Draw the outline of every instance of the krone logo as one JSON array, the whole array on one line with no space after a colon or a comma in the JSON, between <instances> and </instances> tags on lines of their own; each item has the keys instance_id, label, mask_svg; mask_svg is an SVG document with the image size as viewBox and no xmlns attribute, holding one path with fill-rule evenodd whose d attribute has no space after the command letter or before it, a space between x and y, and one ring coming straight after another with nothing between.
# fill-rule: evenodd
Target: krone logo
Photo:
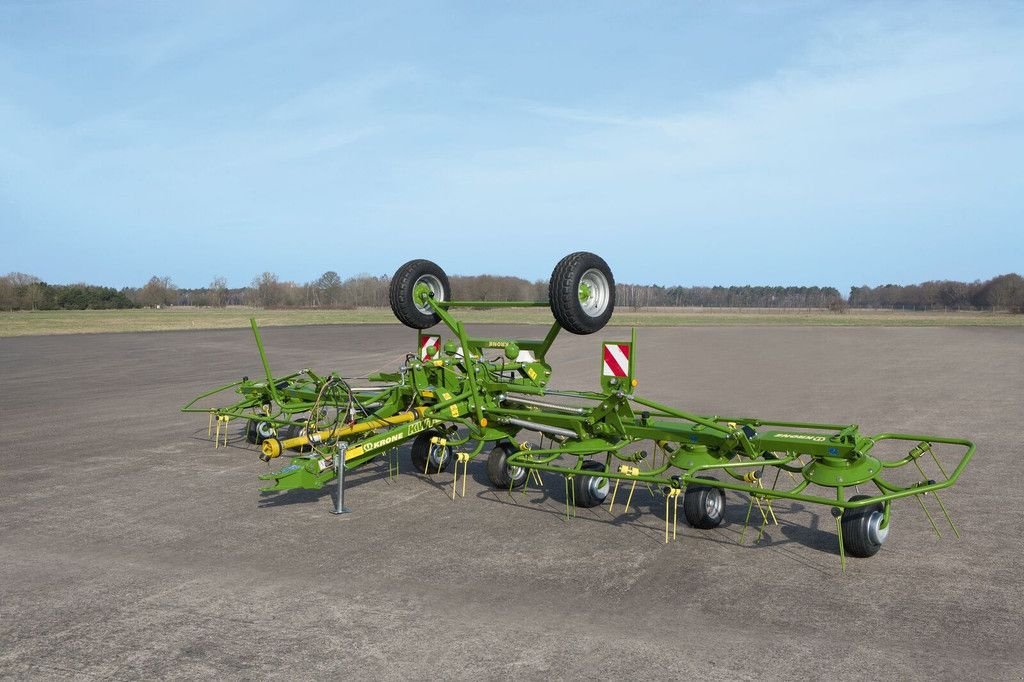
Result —
<instances>
[{"instance_id":1,"label":"krone logo","mask_svg":"<svg viewBox=\"0 0 1024 682\"><path fill-rule=\"evenodd\" d=\"M827 440L825 436L806 434L792 434L780 433L775 435L775 437L780 438L787 439L802 440L816 442L824 442Z\"/></svg>"}]
</instances>

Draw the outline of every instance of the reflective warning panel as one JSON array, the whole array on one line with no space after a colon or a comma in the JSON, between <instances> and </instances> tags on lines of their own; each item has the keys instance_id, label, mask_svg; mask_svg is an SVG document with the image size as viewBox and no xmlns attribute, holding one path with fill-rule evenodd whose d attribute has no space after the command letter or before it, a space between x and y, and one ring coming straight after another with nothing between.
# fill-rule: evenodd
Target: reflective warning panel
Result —
<instances>
[{"instance_id":1,"label":"reflective warning panel","mask_svg":"<svg viewBox=\"0 0 1024 682\"><path fill-rule=\"evenodd\" d=\"M601 344L601 360L600 383L603 391L632 393L637 383L634 377L636 368L636 333L634 328L631 333L631 338L629 342L618 341L612 342L606 341Z\"/></svg>"},{"instance_id":2,"label":"reflective warning panel","mask_svg":"<svg viewBox=\"0 0 1024 682\"><path fill-rule=\"evenodd\" d=\"M429 359L428 348L435 348L434 357L436 357L440 353L441 341L441 337L436 335L420 334L419 351L419 357L421 361Z\"/></svg>"},{"instance_id":3,"label":"reflective warning panel","mask_svg":"<svg viewBox=\"0 0 1024 682\"><path fill-rule=\"evenodd\" d=\"M605 343L603 346L603 376L614 377L628 377L630 374L629 370L630 344L620 343Z\"/></svg>"}]
</instances>

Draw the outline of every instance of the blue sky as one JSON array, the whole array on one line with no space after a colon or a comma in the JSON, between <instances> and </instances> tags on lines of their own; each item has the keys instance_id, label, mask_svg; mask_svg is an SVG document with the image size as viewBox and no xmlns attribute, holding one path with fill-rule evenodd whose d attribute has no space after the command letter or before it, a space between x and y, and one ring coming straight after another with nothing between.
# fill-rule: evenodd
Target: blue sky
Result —
<instances>
[{"instance_id":1,"label":"blue sky","mask_svg":"<svg viewBox=\"0 0 1024 682\"><path fill-rule=\"evenodd\" d=\"M140 285L153 275L168 275L180 286L204 286L217 275L240 287L265 269L302 283L325 272L385 274L412 257L430 257L451 273L495 272L545 279L561 254L588 249L606 257L620 281L671 284L825 284L839 287L948 278L974 280L1024 268L1024 3L663 2L306 3L62 2L4 0L0 10L0 272L22 271L52 282L87 281L115 286Z\"/></svg>"}]
</instances>

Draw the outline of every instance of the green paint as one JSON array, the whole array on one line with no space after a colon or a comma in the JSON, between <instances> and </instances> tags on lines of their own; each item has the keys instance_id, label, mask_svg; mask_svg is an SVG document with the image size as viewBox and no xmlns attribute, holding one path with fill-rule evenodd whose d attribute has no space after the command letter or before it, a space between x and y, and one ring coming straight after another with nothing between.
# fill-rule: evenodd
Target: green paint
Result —
<instances>
[{"instance_id":1,"label":"green paint","mask_svg":"<svg viewBox=\"0 0 1024 682\"><path fill-rule=\"evenodd\" d=\"M884 503L883 529L890 523L890 502L935 492L954 485L976 450L969 440L936 436L890 433L865 436L855 424L798 422L694 414L633 394L637 351L636 329L621 345L629 351L626 377L604 376L603 346L595 344L602 370L599 391L549 391L552 369L545 358L562 327L555 321L543 339L472 338L451 310L470 307L538 307L547 302L434 301L425 285L418 286L413 296L436 313L451 335L436 353L421 361L418 346L399 371L371 376L372 389L356 391L337 374L318 375L309 369L274 378L254 319L252 327L265 378L257 382L247 378L207 391L181 409L268 423L277 427L302 423L313 410L342 407L344 422L374 426L347 439L347 452L359 454L346 460L345 469L357 468L386 455L392 472L393 449L431 428L452 433L451 447L468 446L469 460L490 449L484 445L506 440L518 445L507 464L526 469L529 477L546 471L570 478L581 474L582 462L592 458L607 464L603 479L646 483L652 490L677 489L699 483L764 499L786 499L844 511ZM262 490L319 489L336 477L329 462L337 443L317 443L314 454L292 457L287 466L259 478L273 483ZM896 484L887 477L888 470L916 466L925 454L931 455L941 474L936 481L922 476L911 484ZM938 444L961 449L959 464L947 472L932 450ZM887 459L873 454L876 443L898 441L910 448L905 456ZM857 485L878 490L867 499L851 502L846 493ZM549 447L522 450L517 443L544 433ZM203 406L228 391L240 397L230 405ZM414 409L418 418L395 425L380 422ZM776 470L771 488L762 487L764 470ZM665 454L659 461L647 461L647 451ZM579 297L585 301L592 293L582 284ZM944 504L938 503L952 526ZM620 463L631 468L620 473Z\"/></svg>"}]
</instances>

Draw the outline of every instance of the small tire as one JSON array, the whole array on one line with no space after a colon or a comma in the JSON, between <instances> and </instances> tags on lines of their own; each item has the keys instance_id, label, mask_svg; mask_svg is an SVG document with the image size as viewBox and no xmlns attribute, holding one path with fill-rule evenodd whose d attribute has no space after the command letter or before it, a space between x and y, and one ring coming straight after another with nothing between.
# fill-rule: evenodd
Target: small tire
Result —
<instances>
[{"instance_id":1,"label":"small tire","mask_svg":"<svg viewBox=\"0 0 1024 682\"><path fill-rule=\"evenodd\" d=\"M591 334L603 328L611 318L615 304L615 281L609 266L602 258L590 252L577 252L564 257L555 267L549 281L549 302L554 319L566 330L577 335Z\"/></svg>"},{"instance_id":2,"label":"small tire","mask_svg":"<svg viewBox=\"0 0 1024 682\"><path fill-rule=\"evenodd\" d=\"M447 445L442 448L431 443L431 437L441 437L443 433L436 431L428 431L420 434L415 438L412 444L410 454L413 467L419 473L431 475L446 471L452 459L452 447Z\"/></svg>"},{"instance_id":3,"label":"small tire","mask_svg":"<svg viewBox=\"0 0 1024 682\"><path fill-rule=\"evenodd\" d=\"M305 427L304 425L290 425L281 430L281 440L291 439L302 435ZM293 449L300 453L310 453L313 449L311 445L306 444Z\"/></svg>"},{"instance_id":4,"label":"small tire","mask_svg":"<svg viewBox=\"0 0 1024 682\"><path fill-rule=\"evenodd\" d=\"M684 516L691 527L702 529L712 529L718 527L724 521L725 505L725 494L723 489L718 487L691 483L685 488L683 503Z\"/></svg>"},{"instance_id":5,"label":"small tire","mask_svg":"<svg viewBox=\"0 0 1024 682\"><path fill-rule=\"evenodd\" d=\"M427 305L416 300L416 290L421 285L425 286L435 300L446 301L451 299L450 283L446 274L438 265L428 260L418 259L407 262L398 269L390 282L389 295L390 306L397 319L407 326L416 329L425 329L433 326L440 322L440 317Z\"/></svg>"},{"instance_id":6,"label":"small tire","mask_svg":"<svg viewBox=\"0 0 1024 682\"><path fill-rule=\"evenodd\" d=\"M604 502L608 495L610 487L608 477L576 474L572 480L575 506L582 508L590 508L598 506ZM592 459L583 461L581 468L586 471L605 472L607 468L602 463Z\"/></svg>"},{"instance_id":7,"label":"small tire","mask_svg":"<svg viewBox=\"0 0 1024 682\"><path fill-rule=\"evenodd\" d=\"M509 456L515 453L516 449L507 441L497 443L488 456L486 466L488 478L492 485L499 489L518 488L523 486L527 481L528 471L520 466L509 466L507 462Z\"/></svg>"},{"instance_id":8,"label":"small tire","mask_svg":"<svg viewBox=\"0 0 1024 682\"><path fill-rule=\"evenodd\" d=\"M881 529L881 523L884 518L884 504L879 502L874 504L850 510L845 510L841 517L841 524L843 536L843 544L846 554L856 557L863 558L871 557L878 553L888 536L889 526ZM871 498L867 495L857 495L850 498L850 502Z\"/></svg>"},{"instance_id":9,"label":"small tire","mask_svg":"<svg viewBox=\"0 0 1024 682\"><path fill-rule=\"evenodd\" d=\"M269 438L276 437L276 431L271 423L255 420L248 420L245 429L245 435L247 442L257 445L261 444Z\"/></svg>"}]
</instances>

